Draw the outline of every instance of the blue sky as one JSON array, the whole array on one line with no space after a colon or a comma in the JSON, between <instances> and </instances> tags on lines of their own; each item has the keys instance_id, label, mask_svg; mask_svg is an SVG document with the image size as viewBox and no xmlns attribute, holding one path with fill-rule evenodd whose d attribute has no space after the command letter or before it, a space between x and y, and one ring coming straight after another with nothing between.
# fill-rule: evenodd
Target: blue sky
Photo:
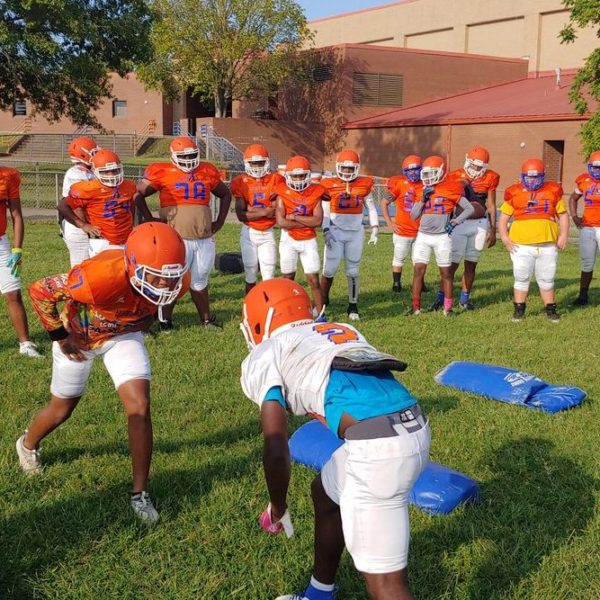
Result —
<instances>
[{"instance_id":1,"label":"blue sky","mask_svg":"<svg viewBox=\"0 0 600 600\"><path fill-rule=\"evenodd\" d=\"M311 20L334 15L340 13L353 11L380 5L391 3L391 0L296 0L304 9L307 19Z\"/></svg>"}]
</instances>

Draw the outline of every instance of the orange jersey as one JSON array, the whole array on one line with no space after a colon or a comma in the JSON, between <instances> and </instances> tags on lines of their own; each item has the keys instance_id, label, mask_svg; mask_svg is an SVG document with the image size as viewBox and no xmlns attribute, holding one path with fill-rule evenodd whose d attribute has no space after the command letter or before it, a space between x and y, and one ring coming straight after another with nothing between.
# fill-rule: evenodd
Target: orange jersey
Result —
<instances>
[{"instance_id":1,"label":"orange jersey","mask_svg":"<svg viewBox=\"0 0 600 600\"><path fill-rule=\"evenodd\" d=\"M558 183L552 182L546 182L538 190L532 191L527 190L521 183L514 184L505 190L504 201L512 209L511 214L515 220L540 219L555 221L559 213L564 212L564 207L562 201L563 192L562 188Z\"/></svg>"},{"instance_id":2,"label":"orange jersey","mask_svg":"<svg viewBox=\"0 0 600 600\"><path fill-rule=\"evenodd\" d=\"M242 198L245 202L247 208L264 208L271 205L276 198L275 187L284 182L283 177L278 174L270 173L259 179L243 174L236 177L231 181L230 187L232 195L236 198ZM275 217L249 221L245 224L254 229L263 231L272 228L275 224Z\"/></svg>"},{"instance_id":3,"label":"orange jersey","mask_svg":"<svg viewBox=\"0 0 600 600\"><path fill-rule=\"evenodd\" d=\"M425 202L422 214L432 214L447 215L451 214L456 206L464 195L464 188L461 182L446 180L433 186L433 191L430 196L428 201ZM422 201L422 194L418 199Z\"/></svg>"},{"instance_id":4,"label":"orange jersey","mask_svg":"<svg viewBox=\"0 0 600 600\"><path fill-rule=\"evenodd\" d=\"M419 227L419 219L413 221L410 216L411 210L422 194L423 185L421 181L415 183L411 182L403 175L398 175L390 178L387 182L386 187L389 193L394 196L396 208L395 218L395 222L400 228L400 235L406 237L416 237Z\"/></svg>"},{"instance_id":5,"label":"orange jersey","mask_svg":"<svg viewBox=\"0 0 600 600\"><path fill-rule=\"evenodd\" d=\"M29 292L34 308L46 330L52 332L64 327L71 330L80 340L84 349L92 349L100 346L112 337L146 329L154 320L158 308L133 289L125 265L123 249L106 251L77 265L69 273L43 278L30 286ZM59 303L65 304L59 313ZM180 295L187 291L185 284Z\"/></svg>"},{"instance_id":6,"label":"orange jersey","mask_svg":"<svg viewBox=\"0 0 600 600\"><path fill-rule=\"evenodd\" d=\"M326 194L330 199L330 203L331 213L354 214L362 214L364 207L365 199L371 192L374 183L372 177L358 177L354 180L347 183L336 177L323 179L320 184L326 189Z\"/></svg>"},{"instance_id":7,"label":"orange jersey","mask_svg":"<svg viewBox=\"0 0 600 600\"><path fill-rule=\"evenodd\" d=\"M117 187L104 186L98 179L93 180L77 182L71 186L67 199L67 203L73 210L79 208L84 209L89 223L100 228L101 236L112 244L123 245L133 227L134 204L133 199L137 187L131 180L125 180Z\"/></svg>"},{"instance_id":8,"label":"orange jersey","mask_svg":"<svg viewBox=\"0 0 600 600\"><path fill-rule=\"evenodd\" d=\"M312 216L315 208L321 201L322 196L326 194L325 188L319 184L311 184L304 190L300 192L290 189L283 180L276 187L275 191L278 197L282 200L285 210L286 215L293 214L300 216ZM288 229L288 233L293 239L298 240L312 239L316 237L315 227L303 227L301 228Z\"/></svg>"},{"instance_id":9,"label":"orange jersey","mask_svg":"<svg viewBox=\"0 0 600 600\"><path fill-rule=\"evenodd\" d=\"M148 166L144 171L143 178L148 181L153 188L159 192L160 207L168 207L182 204L189 205L203 205L207 207L210 203L211 191L217 187L221 180L220 171L210 163L201 162L192 172L184 172L171 163L155 163Z\"/></svg>"},{"instance_id":10,"label":"orange jersey","mask_svg":"<svg viewBox=\"0 0 600 600\"><path fill-rule=\"evenodd\" d=\"M600 182L593 179L589 174L585 173L577 177L575 181L576 185L576 193L583 195L584 205L584 209L582 218L584 226L595 227L600 227Z\"/></svg>"},{"instance_id":11,"label":"orange jersey","mask_svg":"<svg viewBox=\"0 0 600 600\"><path fill-rule=\"evenodd\" d=\"M20 173L15 169L4 167L0 167L0 237L6 233L7 225L7 217L8 201L20 201Z\"/></svg>"}]
</instances>

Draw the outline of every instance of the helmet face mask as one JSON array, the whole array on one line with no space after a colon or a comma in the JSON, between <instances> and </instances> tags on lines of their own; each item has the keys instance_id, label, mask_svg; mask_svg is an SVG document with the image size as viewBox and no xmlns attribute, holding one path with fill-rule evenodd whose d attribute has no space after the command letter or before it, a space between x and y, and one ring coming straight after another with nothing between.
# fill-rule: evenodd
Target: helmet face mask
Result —
<instances>
[{"instance_id":1,"label":"helmet face mask","mask_svg":"<svg viewBox=\"0 0 600 600\"><path fill-rule=\"evenodd\" d=\"M200 160L198 148L190 148L180 151L171 151L171 161L181 170L185 172L190 172L199 166Z\"/></svg>"},{"instance_id":2,"label":"helmet face mask","mask_svg":"<svg viewBox=\"0 0 600 600\"><path fill-rule=\"evenodd\" d=\"M592 153L589 157L587 167L589 175L596 181L600 180L600 151Z\"/></svg>"},{"instance_id":3,"label":"helmet face mask","mask_svg":"<svg viewBox=\"0 0 600 600\"><path fill-rule=\"evenodd\" d=\"M339 179L347 183L353 181L358 177L360 165L360 157L356 151L348 149L343 149L338 155L336 161L336 173Z\"/></svg>"},{"instance_id":4,"label":"helmet face mask","mask_svg":"<svg viewBox=\"0 0 600 600\"><path fill-rule=\"evenodd\" d=\"M420 181L421 177L421 172L422 170L420 166L419 167L405 168L402 169L404 176L412 183L416 183Z\"/></svg>"},{"instance_id":5,"label":"helmet face mask","mask_svg":"<svg viewBox=\"0 0 600 600\"><path fill-rule=\"evenodd\" d=\"M259 179L267 175L270 169L270 163L268 150L262 144L252 144L244 150L243 156L246 175Z\"/></svg>"},{"instance_id":6,"label":"helmet face mask","mask_svg":"<svg viewBox=\"0 0 600 600\"><path fill-rule=\"evenodd\" d=\"M301 156L294 156L287 161L284 177L287 185L290 189L300 192L308 188L311 184L311 169L310 162L305 158Z\"/></svg>"},{"instance_id":7,"label":"helmet face mask","mask_svg":"<svg viewBox=\"0 0 600 600\"><path fill-rule=\"evenodd\" d=\"M176 300L182 288L182 278L187 270L187 265L175 264L171 265L163 265L161 270L156 269L146 265L135 266L133 275L130 277L130 281L135 290L150 302L158 306L164 306L170 304Z\"/></svg>"},{"instance_id":8,"label":"helmet face mask","mask_svg":"<svg viewBox=\"0 0 600 600\"><path fill-rule=\"evenodd\" d=\"M405 157L402 163L402 172L406 179L412 183L416 183L420 181L421 177L422 163L421 157L416 155L410 155Z\"/></svg>"},{"instance_id":9,"label":"helmet face mask","mask_svg":"<svg viewBox=\"0 0 600 600\"><path fill-rule=\"evenodd\" d=\"M464 169L467 174L471 179L475 179L484 175L488 167L487 163L485 163L477 159L471 159L467 157L464 164Z\"/></svg>"},{"instance_id":10,"label":"helmet face mask","mask_svg":"<svg viewBox=\"0 0 600 600\"><path fill-rule=\"evenodd\" d=\"M529 159L523 163L521 170L521 180L523 187L529 191L535 191L541 188L544 182L545 174L545 166L542 160L538 159Z\"/></svg>"},{"instance_id":11,"label":"helmet face mask","mask_svg":"<svg viewBox=\"0 0 600 600\"><path fill-rule=\"evenodd\" d=\"M117 187L124 181L124 172L122 164L112 163L107 163L104 167L98 167L93 169L94 174L102 184L108 187Z\"/></svg>"},{"instance_id":12,"label":"helmet face mask","mask_svg":"<svg viewBox=\"0 0 600 600\"><path fill-rule=\"evenodd\" d=\"M420 175L421 180L425 186L433 186L442 181L445 176L445 162L442 157L433 155L427 158L423 163Z\"/></svg>"},{"instance_id":13,"label":"helmet face mask","mask_svg":"<svg viewBox=\"0 0 600 600\"><path fill-rule=\"evenodd\" d=\"M68 150L70 161L74 164L82 164L88 167L91 167L91 162L94 155L99 149L96 143L92 138L84 137L74 138L69 144Z\"/></svg>"}]
</instances>

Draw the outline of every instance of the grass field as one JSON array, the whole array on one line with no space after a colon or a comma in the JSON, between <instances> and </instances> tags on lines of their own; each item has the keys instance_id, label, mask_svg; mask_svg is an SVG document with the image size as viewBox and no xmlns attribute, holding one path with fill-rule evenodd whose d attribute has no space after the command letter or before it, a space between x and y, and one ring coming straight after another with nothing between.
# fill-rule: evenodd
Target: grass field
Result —
<instances>
[{"instance_id":1,"label":"grass field","mask_svg":"<svg viewBox=\"0 0 600 600\"><path fill-rule=\"evenodd\" d=\"M95 365L87 393L71 420L43 442L44 475L28 480L19 471L13 444L33 413L47 401L51 368L50 345L34 314L29 313L34 338L46 356L39 362L19 358L4 307L0 302L0 403L0 595L1 599L267 599L304 587L310 574L312 557L312 511L308 485L314 473L303 467L294 466L289 502L297 533L291 540L265 536L256 520L268 500L261 467L258 410L240 391L239 374L246 347L238 328L244 277L215 274L211 281L213 307L226 326L220 335L200 330L189 298L176 309L176 331L170 336L151 336L147 343L152 360L155 445L150 490L163 519L153 530L135 522L126 500L131 473L123 411L101 363ZM412 542L409 565L412 586L418 599L600 599L600 528L598 475L600 459L600 395L598 335L600 292L593 290L589 309L568 308L578 289L579 258L574 244L561 254L557 278L559 310L563 318L557 326L546 322L535 285L524 323L510 323L512 279L509 256L500 244L483 255L473 299L479 309L451 320L436 313L410 318L401 316L410 301L407 289L398 297L391 296L391 236L382 235L377 247L366 247L362 269L361 330L374 345L407 361L410 367L400 378L420 400L432 423L432 459L467 473L482 483L482 502L444 517L430 517L411 507ZM442 388L432 380L436 371L454 359L475 360L522 368L554 383L577 384L590 394L582 407L554 417ZM24 283L67 267L67 252L53 225L32 223L27 229ZM362 581L345 554L339 575L340 599L366 599ZM342 274L333 286L331 317L344 320L346 284ZM218 250L237 250L237 227L228 224L218 236ZM432 268L427 279L433 291L435 278ZM293 418L292 428L303 422Z\"/></svg>"}]
</instances>

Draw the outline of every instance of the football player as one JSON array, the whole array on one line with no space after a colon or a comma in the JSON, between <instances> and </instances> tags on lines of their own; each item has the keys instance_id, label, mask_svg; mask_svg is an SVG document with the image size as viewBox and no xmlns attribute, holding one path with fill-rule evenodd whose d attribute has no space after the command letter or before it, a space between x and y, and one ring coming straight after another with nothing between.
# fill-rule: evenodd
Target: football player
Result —
<instances>
[{"instance_id":1,"label":"football player","mask_svg":"<svg viewBox=\"0 0 600 600\"><path fill-rule=\"evenodd\" d=\"M477 264L485 246L492 247L496 242L496 192L499 182L499 175L488 167L489 153L485 148L478 146L467 151L463 168L448 173L448 181L460 181L465 187L465 195L474 208L473 216L464 221L453 230L451 238L452 244L452 263L450 268L453 279L460 263L464 258L464 270L459 305L462 310L473 310L474 306L470 299ZM434 309L442 308L444 297L443 290L439 290Z\"/></svg>"},{"instance_id":2,"label":"football player","mask_svg":"<svg viewBox=\"0 0 600 600\"><path fill-rule=\"evenodd\" d=\"M110 247L123 247L133 227L135 185L133 181L124 179L123 166L119 157L112 150L100 149L92 155L91 164L94 180L76 182L70 187L68 196L59 202L59 210L65 219L85 232L89 237L89 252L91 257ZM85 218L80 217L82 209L85 214Z\"/></svg>"},{"instance_id":3,"label":"football player","mask_svg":"<svg viewBox=\"0 0 600 600\"><path fill-rule=\"evenodd\" d=\"M588 293L593 274L597 251L600 244L600 151L592 153L589 157L587 165L587 172L578 176L575 181L575 188L569 199L569 209L573 222L579 230L579 244L581 260L580 291L574 302L574 306L584 306L588 304ZM583 195L584 200L583 213L581 217L578 216L577 208L578 202Z\"/></svg>"},{"instance_id":4,"label":"football player","mask_svg":"<svg viewBox=\"0 0 600 600\"><path fill-rule=\"evenodd\" d=\"M24 221L21 209L20 196L20 173L16 169L0 166L0 293L5 297L9 317L19 340L19 354L36 359L41 357L36 346L29 338L28 322L21 294L21 286L20 271L22 266L24 231ZM13 230L13 241L12 248L6 232L8 224L7 211L11 215Z\"/></svg>"},{"instance_id":5,"label":"football player","mask_svg":"<svg viewBox=\"0 0 600 600\"><path fill-rule=\"evenodd\" d=\"M558 251L567 247L569 220L561 186L555 182L545 182L545 165L541 159L528 159L521 166L521 182L512 185L505 190L504 201L500 209L501 213L498 225L501 240L510 254L513 265L514 283L514 310L512 321L517 322L522 321L525 315L528 291L531 279L535 275L547 317L550 322L557 323L560 319L556 309L554 282L557 267ZM513 221L509 233L508 224L512 216Z\"/></svg>"},{"instance_id":6,"label":"football player","mask_svg":"<svg viewBox=\"0 0 600 600\"><path fill-rule=\"evenodd\" d=\"M63 180L62 199L68 198L71 186L77 182L93 180L95 178L92 168L91 162L93 155L98 149L96 142L88 137L76 137L68 144L68 154L73 165L66 172ZM72 267L89 258L89 250L90 240L87 233L61 216L61 224L62 236L69 251L70 263ZM85 214L83 209L76 209L77 216L84 222Z\"/></svg>"},{"instance_id":7,"label":"football player","mask_svg":"<svg viewBox=\"0 0 600 600\"><path fill-rule=\"evenodd\" d=\"M451 258L452 244L450 236L456 226L472 216L475 207L464 197L463 183L446 180L446 162L441 156L429 156L423 163L420 176L424 186L421 195L411 210L411 218L415 220L420 217L419 229L412 250L412 260L414 267L412 291L412 307L407 313L411 315L421 314L421 295L426 269L433 249L442 280L444 293L443 310L445 316L456 316L452 309L453 299L453 278L451 268ZM451 218L457 205L463 209L459 216Z\"/></svg>"},{"instance_id":8,"label":"football player","mask_svg":"<svg viewBox=\"0 0 600 600\"><path fill-rule=\"evenodd\" d=\"M371 598L413 599L408 583L407 566L409 539L408 493L428 460L430 440L429 425L416 400L394 377L391 370L402 370L407 366L393 357L378 351L352 326L339 323L318 323L314 321L309 297L300 285L286 279L273 279L257 285L244 299L242 328L250 350L242 365L241 383L245 395L259 406L263 437L263 466L270 502L259 518L261 528L271 534L285 533L290 536L293 530L287 499L291 471L288 443L287 413L318 416L344 443L330 458L311 485L315 516L314 566L310 582L303 593L280 596L278 600L333 600L335 577L344 545L363 576Z\"/></svg>"},{"instance_id":9,"label":"football player","mask_svg":"<svg viewBox=\"0 0 600 600\"><path fill-rule=\"evenodd\" d=\"M329 293L342 258L345 260L349 302L347 312L349 319L356 322L360 319L357 305L359 290L359 268L364 244L363 209L367 207L371 232L369 244L376 244L378 236L378 216L372 195L373 181L371 177L359 176L360 160L358 153L346 148L338 154L336 161L336 177L322 179L321 184L326 190L326 194L323 198L323 219L322 228L325 240L323 276L320 285L324 304L329 306Z\"/></svg>"},{"instance_id":10,"label":"football player","mask_svg":"<svg viewBox=\"0 0 600 600\"><path fill-rule=\"evenodd\" d=\"M101 356L127 414L129 443L133 467L133 486L130 501L136 516L148 522L156 522L159 517L146 490L151 459L153 438L150 409L150 365L142 334L154 321L156 312L186 291L185 245L179 235L166 224L153 222L137 226L127 238L125 249L109 249L76 266L68 273L45 277L29 287L32 303L53 344L53 365L50 403L36 414L28 430L18 439L16 446L20 464L25 473L32 475L41 472L39 449L40 441L69 418L83 394L95 358Z\"/></svg>"},{"instance_id":11,"label":"football player","mask_svg":"<svg viewBox=\"0 0 600 600\"><path fill-rule=\"evenodd\" d=\"M411 250L419 228L419 219L412 220L410 214L415 203L422 193L423 184L420 179L420 175L422 167L422 158L416 155L408 155L402 162L402 175L393 176L387 182L385 195L381 203L382 214L388 226L393 233L393 244L394 250L392 264L393 283L392 291L397 293L401 292L401 277L405 260ZM391 219L389 212L389 205L395 201L395 221Z\"/></svg>"},{"instance_id":12,"label":"football player","mask_svg":"<svg viewBox=\"0 0 600 600\"><path fill-rule=\"evenodd\" d=\"M323 304L319 281L320 260L315 229L321 225L323 219L322 198L327 193L323 185L311 183L311 168L309 160L301 156L293 156L286 162L285 181L277 185L276 223L282 229L279 248L280 258L280 267L282 276L293 280L295 277L298 258L300 258L306 279L311 289L316 309L320 313L323 309Z\"/></svg>"},{"instance_id":13,"label":"football player","mask_svg":"<svg viewBox=\"0 0 600 600\"><path fill-rule=\"evenodd\" d=\"M237 216L241 223L240 244L245 273L246 293L256 284L258 268L264 281L274 277L277 259L275 236L273 228L275 224L275 202L276 198L275 187L284 180L282 176L269 172L270 166L268 149L259 144L252 144L245 149L244 154L245 173L236 177L231 181L230 188L236 202L235 207Z\"/></svg>"},{"instance_id":14,"label":"football player","mask_svg":"<svg viewBox=\"0 0 600 600\"><path fill-rule=\"evenodd\" d=\"M143 178L138 184L137 206L144 220L154 219L144 199L158 191L160 204L160 218L174 228L184 240L188 264L191 274L190 294L198 312L203 327L208 330L221 330L221 325L217 323L215 315L211 314L208 289L208 280L215 261L215 234L223 227L231 202L231 194L226 184L222 181L219 171L212 164L200 161L199 149L193 138L181 136L174 139L170 145L171 163L164 162L151 164L146 168ZM165 308L160 325L163 332L173 329L172 319L174 305ZM212 192L219 200L218 217L213 222L210 202Z\"/></svg>"}]
</instances>

